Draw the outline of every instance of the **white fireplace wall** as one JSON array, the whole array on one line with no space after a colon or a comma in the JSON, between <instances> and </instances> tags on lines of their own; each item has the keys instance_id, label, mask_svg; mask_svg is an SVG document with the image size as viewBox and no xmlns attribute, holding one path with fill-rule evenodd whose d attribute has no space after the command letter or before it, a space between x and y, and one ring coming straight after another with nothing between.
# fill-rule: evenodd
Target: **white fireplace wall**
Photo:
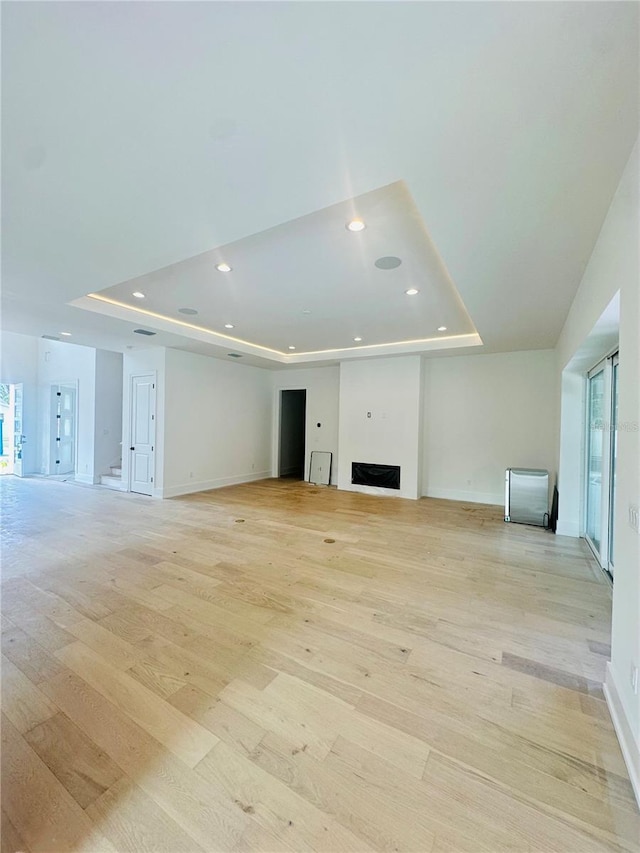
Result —
<instances>
[{"instance_id":1,"label":"white fireplace wall","mask_svg":"<svg viewBox=\"0 0 640 853\"><path fill-rule=\"evenodd\" d=\"M417 499L421 494L421 450L423 403L422 360L420 356L399 357L346 362L340 364L339 445L338 489ZM401 487L399 491L352 485L351 480L352 461L387 465L399 465L401 469Z\"/></svg>"}]
</instances>

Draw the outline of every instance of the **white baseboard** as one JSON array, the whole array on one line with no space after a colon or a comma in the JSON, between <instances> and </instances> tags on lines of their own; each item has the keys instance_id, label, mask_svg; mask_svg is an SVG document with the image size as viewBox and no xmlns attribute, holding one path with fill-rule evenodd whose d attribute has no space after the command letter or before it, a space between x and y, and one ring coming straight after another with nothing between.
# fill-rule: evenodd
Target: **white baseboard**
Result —
<instances>
[{"instance_id":1,"label":"white baseboard","mask_svg":"<svg viewBox=\"0 0 640 853\"><path fill-rule=\"evenodd\" d=\"M271 477L271 471L263 471L261 472L252 472L247 474L205 481L191 482L176 486L165 487L162 492L162 498L169 498L208 490L221 488L226 486L240 484L265 479Z\"/></svg>"},{"instance_id":2,"label":"white baseboard","mask_svg":"<svg viewBox=\"0 0 640 853\"><path fill-rule=\"evenodd\" d=\"M79 483L89 485L96 485L99 481L92 475L82 474L69 475L73 476L74 480Z\"/></svg>"},{"instance_id":3,"label":"white baseboard","mask_svg":"<svg viewBox=\"0 0 640 853\"><path fill-rule=\"evenodd\" d=\"M580 529L578 524L573 522L567 523L563 523L559 518L558 520L556 534L576 538L580 538Z\"/></svg>"},{"instance_id":4,"label":"white baseboard","mask_svg":"<svg viewBox=\"0 0 640 853\"><path fill-rule=\"evenodd\" d=\"M637 802L640 808L640 745L636 742L619 695L611 663L607 661L605 681L603 688L606 701L626 765Z\"/></svg>"},{"instance_id":5,"label":"white baseboard","mask_svg":"<svg viewBox=\"0 0 640 853\"><path fill-rule=\"evenodd\" d=\"M504 493L487 493L483 492L448 489L429 488L423 493L423 497L427 497L465 502L479 503L500 506L504 507Z\"/></svg>"}]
</instances>

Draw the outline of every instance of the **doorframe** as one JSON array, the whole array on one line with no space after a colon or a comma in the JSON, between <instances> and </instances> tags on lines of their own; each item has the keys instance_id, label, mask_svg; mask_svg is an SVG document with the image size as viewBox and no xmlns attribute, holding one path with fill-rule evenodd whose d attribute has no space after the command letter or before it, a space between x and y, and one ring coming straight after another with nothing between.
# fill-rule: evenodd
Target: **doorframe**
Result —
<instances>
[{"instance_id":1,"label":"doorframe","mask_svg":"<svg viewBox=\"0 0 640 853\"><path fill-rule=\"evenodd\" d=\"M79 420L79 384L77 379L65 381L51 381L49 387L49 419L48 442L48 467L47 476L55 476L55 471L51 469L55 466L55 456L54 449L55 441L53 440L54 426L52 414L52 393L54 388L58 388L66 386L73 388L75 393L74 416L74 448L73 469L72 476L77 478L78 472L77 468L78 458ZM93 483L93 475L91 475L91 483Z\"/></svg>"},{"instance_id":2,"label":"doorframe","mask_svg":"<svg viewBox=\"0 0 640 853\"><path fill-rule=\"evenodd\" d=\"M307 407L309 396L309 389L305 386L301 387L297 386L279 386L274 389L273 405L272 434L272 453L271 478L279 478L280 458L280 437L281 417L282 391L305 391L306 395L305 414L305 455L303 477L303 481L308 482L308 475L306 462L308 454L308 414Z\"/></svg>"},{"instance_id":3,"label":"doorframe","mask_svg":"<svg viewBox=\"0 0 640 853\"><path fill-rule=\"evenodd\" d=\"M157 370L150 369L142 372L130 373L128 379L128 432L126 438L126 452L125 449L124 434L122 446L123 462L125 451L127 455L127 470L126 491L132 493L131 485L132 481L133 467L131 463L131 445L133 433L133 398L134 378L152 376L155 393L153 399L153 448L152 497L157 496L156 457L155 447L157 446L157 393L158 387Z\"/></svg>"}]
</instances>

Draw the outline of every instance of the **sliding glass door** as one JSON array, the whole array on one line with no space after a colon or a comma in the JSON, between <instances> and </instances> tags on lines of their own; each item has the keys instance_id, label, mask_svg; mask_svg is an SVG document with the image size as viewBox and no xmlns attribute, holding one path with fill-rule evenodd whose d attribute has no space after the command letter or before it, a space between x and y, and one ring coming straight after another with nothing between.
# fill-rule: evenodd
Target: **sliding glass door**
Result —
<instances>
[{"instance_id":1,"label":"sliding glass door","mask_svg":"<svg viewBox=\"0 0 640 853\"><path fill-rule=\"evenodd\" d=\"M617 354L600 363L588 373L587 442L586 477L586 512L585 535L601 567L613 576L614 550L614 534L613 527L614 515L617 438L616 434L617 420L617 381L618 359Z\"/></svg>"},{"instance_id":2,"label":"sliding glass door","mask_svg":"<svg viewBox=\"0 0 640 853\"><path fill-rule=\"evenodd\" d=\"M602 518L602 494L604 411L605 375L604 366L589 375L588 418L587 492L586 535L594 551L599 552L601 544Z\"/></svg>"},{"instance_id":3,"label":"sliding glass door","mask_svg":"<svg viewBox=\"0 0 640 853\"><path fill-rule=\"evenodd\" d=\"M614 518L617 468L617 445L618 423L618 354L612 358L611 379L611 451L609 494L609 515L608 570L612 578L614 573Z\"/></svg>"}]
</instances>

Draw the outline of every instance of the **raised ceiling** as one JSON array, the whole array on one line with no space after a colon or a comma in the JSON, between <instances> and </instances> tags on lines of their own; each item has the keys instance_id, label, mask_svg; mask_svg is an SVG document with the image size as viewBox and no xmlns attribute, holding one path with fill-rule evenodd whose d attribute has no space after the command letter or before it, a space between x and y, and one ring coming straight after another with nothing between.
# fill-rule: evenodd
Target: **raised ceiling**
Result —
<instances>
[{"instance_id":1,"label":"raised ceiling","mask_svg":"<svg viewBox=\"0 0 640 853\"><path fill-rule=\"evenodd\" d=\"M405 185L399 182L101 291L73 304L123 319L129 317L149 327L185 333L223 349L270 359L279 364L332 360L362 355L415 352L482 344L436 250ZM361 229L355 232L348 227L354 224Z\"/></svg>"},{"instance_id":2,"label":"raised ceiling","mask_svg":"<svg viewBox=\"0 0 640 853\"><path fill-rule=\"evenodd\" d=\"M486 352L554 346L638 131L638 5L634 3L103 3L3 3L2 52L3 118L3 328L32 335L71 333L73 342L114 349L130 346L174 346L224 357L235 349L250 363L271 366L393 351L425 351L482 341ZM365 231L353 235L344 228L346 212L368 219ZM157 316L132 314L134 289L145 291L144 309ZM374 261L387 254L402 258L396 269L378 269ZM218 273L211 261L228 254L232 273ZM147 341L132 332L141 326L158 333ZM198 309L198 315L179 314L183 307Z\"/></svg>"}]
</instances>

